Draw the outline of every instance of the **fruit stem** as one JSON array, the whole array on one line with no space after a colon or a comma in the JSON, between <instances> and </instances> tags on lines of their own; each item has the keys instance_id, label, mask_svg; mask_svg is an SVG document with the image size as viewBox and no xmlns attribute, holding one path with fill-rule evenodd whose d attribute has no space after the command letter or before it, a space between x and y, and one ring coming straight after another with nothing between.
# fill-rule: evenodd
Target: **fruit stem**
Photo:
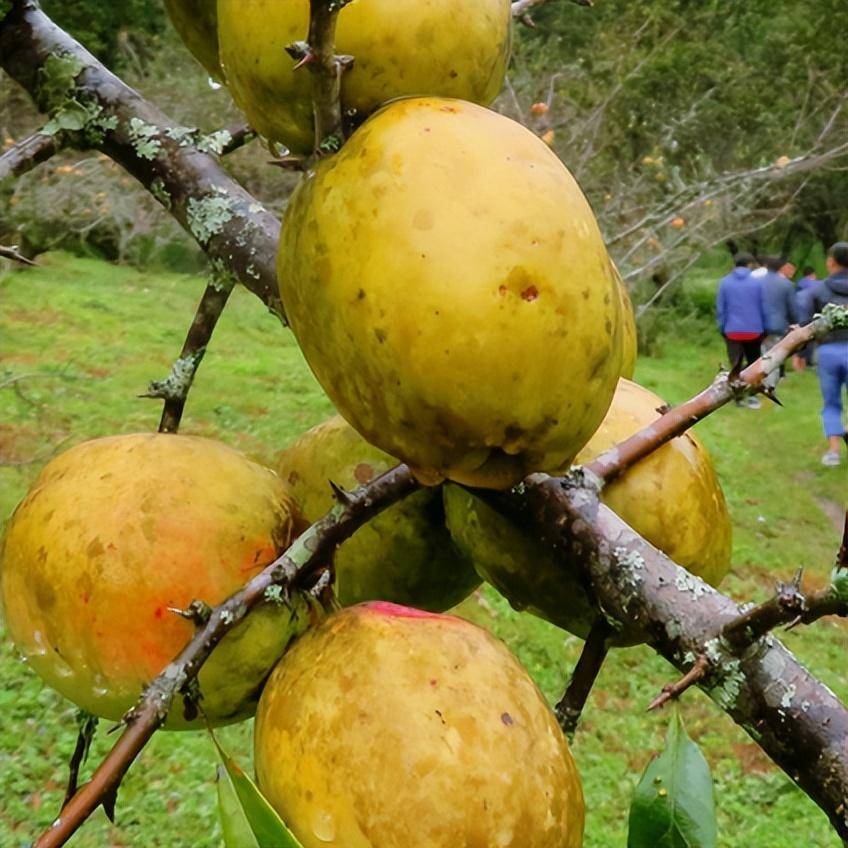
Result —
<instances>
[{"instance_id":1,"label":"fruit stem","mask_svg":"<svg viewBox=\"0 0 848 848\"><path fill-rule=\"evenodd\" d=\"M314 153L316 157L337 152L345 141L344 113L341 98L341 84L344 73L353 66L353 56L335 54L335 36L338 14L350 0L310 0L310 20L307 41L294 42L285 49L297 62L295 69L306 68L312 75L312 93L315 137L314 142Z\"/></svg>"}]
</instances>

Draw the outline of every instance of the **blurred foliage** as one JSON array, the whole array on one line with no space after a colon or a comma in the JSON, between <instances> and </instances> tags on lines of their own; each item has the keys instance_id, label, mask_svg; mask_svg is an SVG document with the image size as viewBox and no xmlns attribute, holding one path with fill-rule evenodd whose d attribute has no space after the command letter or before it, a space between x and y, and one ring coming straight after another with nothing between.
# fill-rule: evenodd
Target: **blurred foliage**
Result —
<instances>
[{"instance_id":1,"label":"blurred foliage","mask_svg":"<svg viewBox=\"0 0 848 848\"><path fill-rule=\"evenodd\" d=\"M848 76L848 58L840 35L848 25L848 7L843 0L752 0L743 4L714 0L652 0L636 4L621 0L599 0L591 10L560 2L544 5L534 15L536 29L519 28L510 88L500 101L503 109L545 135L574 172L593 205L615 257L630 280L648 278L658 287L685 265L693 251L705 252L716 245L766 252L790 253L800 262L806 261L820 242L831 243L848 232L848 209L842 200L848 190L848 101L844 84ZM808 169L787 163L812 151L824 153L843 146L841 155ZM750 176L746 172L771 166L769 173ZM541 113L529 108L531 103L543 104ZM635 226L632 236L618 238Z\"/></svg>"},{"instance_id":2,"label":"blurred foliage","mask_svg":"<svg viewBox=\"0 0 848 848\"><path fill-rule=\"evenodd\" d=\"M42 0L42 8L58 24L69 32L108 66L120 69L128 65L137 67L145 62L151 55L156 43L156 37L162 34L167 24L161 0L120 0L116 2L104 2L100 0Z\"/></svg>"}]
</instances>

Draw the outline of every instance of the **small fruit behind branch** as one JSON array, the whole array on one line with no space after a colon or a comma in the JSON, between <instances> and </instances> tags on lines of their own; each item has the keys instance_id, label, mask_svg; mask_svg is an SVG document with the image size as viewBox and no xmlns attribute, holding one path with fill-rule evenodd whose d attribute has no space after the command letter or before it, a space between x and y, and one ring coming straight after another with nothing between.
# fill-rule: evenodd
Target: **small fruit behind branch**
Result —
<instances>
[{"instance_id":1,"label":"small fruit behind branch","mask_svg":"<svg viewBox=\"0 0 848 848\"><path fill-rule=\"evenodd\" d=\"M312 370L340 412L370 442L412 466L428 482L446 477L474 485L505 488L538 469L557 467L572 460L598 427L612 398L621 367L619 293L595 217L571 174L547 146L519 123L459 99L415 98L391 103L357 130L338 155L322 162L295 192L285 216L278 265L281 294L292 328Z\"/></svg>"},{"instance_id":2,"label":"small fruit behind branch","mask_svg":"<svg viewBox=\"0 0 848 848\"><path fill-rule=\"evenodd\" d=\"M579 777L566 741L554 717L531 678L506 647L486 631L462 619L381 603L355 606L334 615L298 641L271 676L260 701L255 730L255 762L260 788L306 848L387 848L483 846L510 848L576 848L582 844L584 805Z\"/></svg>"},{"instance_id":3,"label":"small fruit behind branch","mask_svg":"<svg viewBox=\"0 0 848 848\"><path fill-rule=\"evenodd\" d=\"M630 381L634 375L638 351L638 339L636 321L631 299L626 286L615 264L611 262L614 275L618 282L618 291L621 303L621 320L620 320L622 363L620 376Z\"/></svg>"},{"instance_id":4,"label":"small fruit behind branch","mask_svg":"<svg viewBox=\"0 0 848 848\"><path fill-rule=\"evenodd\" d=\"M442 498L438 490L429 489L415 493L368 522L340 547L335 554L336 590L340 602L346 606L369 600L385 600L440 612L458 604L480 585L481 579L468 561L460 555L445 526ZM368 443L338 415L306 432L278 457L276 468L289 494L309 523L314 522L334 505L329 480L344 489L353 489L398 464L396 460Z\"/></svg>"},{"instance_id":5,"label":"small fruit behind branch","mask_svg":"<svg viewBox=\"0 0 848 848\"><path fill-rule=\"evenodd\" d=\"M165 0L165 6L172 23L183 42L192 54L214 79L223 79L219 58L216 0Z\"/></svg>"},{"instance_id":6,"label":"small fruit behind branch","mask_svg":"<svg viewBox=\"0 0 848 848\"><path fill-rule=\"evenodd\" d=\"M601 499L639 533L668 556L715 587L730 569L731 523L723 495L707 452L695 437L686 433L658 449L604 488ZM479 499L457 486L446 486L444 493L448 528L460 549L472 560L479 572L520 609L527 609L585 639L598 611L584 590L580 576L565 569L541 545ZM607 417L577 459L584 463L656 420L662 399L635 383L622 379ZM617 635L617 644L633 644L643 638L637 630L625 630Z\"/></svg>"},{"instance_id":7,"label":"small fruit behind branch","mask_svg":"<svg viewBox=\"0 0 848 848\"><path fill-rule=\"evenodd\" d=\"M509 0L463 0L460 17L455 0L357 0L341 10L336 31L336 54L353 56L355 62L342 81L342 106L366 116L385 101L404 96L429 94L462 98L488 106L501 90L509 57L511 12ZM284 48L307 36L310 6L306 0L219 0L218 7L221 59L232 96L257 132L297 153L309 153L314 143L310 75L296 68Z\"/></svg>"},{"instance_id":8,"label":"small fruit behind branch","mask_svg":"<svg viewBox=\"0 0 848 848\"><path fill-rule=\"evenodd\" d=\"M198 437L157 434L138 434L97 439L78 445L48 463L10 520L0 564L6 625L15 644L43 680L86 711L117 721L137 699L142 689L170 663L194 634L195 625L170 610L186 609L195 598L212 606L224 600L284 550L292 540L295 511L276 475L220 443ZM215 725L251 716L261 684L294 635L310 623L306 603L295 598L293 610L273 603L261 607L223 639L199 674L201 708ZM175 704L166 722L169 729L198 725L185 718L181 704Z\"/></svg>"}]
</instances>

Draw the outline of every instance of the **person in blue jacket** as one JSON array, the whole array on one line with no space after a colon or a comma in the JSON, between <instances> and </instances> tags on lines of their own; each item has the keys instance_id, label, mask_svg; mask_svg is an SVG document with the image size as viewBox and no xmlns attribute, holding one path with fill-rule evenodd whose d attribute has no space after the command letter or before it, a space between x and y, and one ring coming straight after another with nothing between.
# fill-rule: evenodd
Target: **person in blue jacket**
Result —
<instances>
[{"instance_id":1,"label":"person in blue jacket","mask_svg":"<svg viewBox=\"0 0 848 848\"><path fill-rule=\"evenodd\" d=\"M822 464L828 467L838 467L841 462L841 450L843 443L848 444L843 416L843 398L848 386L848 327L832 331L818 342L818 374L823 401L822 420L828 447L821 459ZM837 242L829 250L827 261L828 276L800 294L803 320L808 321L827 304L831 303L848 307L848 242Z\"/></svg>"},{"instance_id":2,"label":"person in blue jacket","mask_svg":"<svg viewBox=\"0 0 848 848\"><path fill-rule=\"evenodd\" d=\"M790 328L798 323L798 307L795 289L790 277L795 268L783 258L770 256L763 261L767 272L761 279L765 330L765 336L762 343L762 353L765 354L784 337ZM771 372L764 382L764 386L775 389L782 374L782 369Z\"/></svg>"},{"instance_id":3,"label":"person in blue jacket","mask_svg":"<svg viewBox=\"0 0 848 848\"><path fill-rule=\"evenodd\" d=\"M719 331L724 337L731 368L744 361L748 366L759 358L761 343L764 336L765 326L762 292L762 280L750 274L755 262L754 256L741 252L734 257L734 269L720 281L716 301L717 322ZM748 397L745 404L751 408L760 408L760 401L754 397Z\"/></svg>"}]
</instances>

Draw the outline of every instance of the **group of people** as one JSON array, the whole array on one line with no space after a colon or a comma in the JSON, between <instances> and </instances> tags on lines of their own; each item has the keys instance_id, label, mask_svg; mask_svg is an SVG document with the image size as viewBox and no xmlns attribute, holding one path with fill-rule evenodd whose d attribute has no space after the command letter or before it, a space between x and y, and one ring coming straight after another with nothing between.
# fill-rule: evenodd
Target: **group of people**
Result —
<instances>
[{"instance_id":1,"label":"group of people","mask_svg":"<svg viewBox=\"0 0 848 848\"><path fill-rule=\"evenodd\" d=\"M806 323L828 303L848 306L848 242L836 242L827 253L828 277L818 280L812 267L806 267L796 287L792 280L796 272L795 265L779 257L763 257L759 259L744 253L734 256L734 268L719 284L716 302L718 328L725 340L730 364L752 363L781 339L793 325ZM843 397L848 387L848 329L834 329L816 344L816 367L823 400L822 419L827 448L821 459L823 465L834 468L840 465L843 446L848 446L848 437L843 417ZM809 347L795 356L795 368L801 370L812 362L813 350ZM769 375L767 386L773 389L780 377L780 372ZM744 403L751 408L759 408L761 402L752 396Z\"/></svg>"}]
</instances>

